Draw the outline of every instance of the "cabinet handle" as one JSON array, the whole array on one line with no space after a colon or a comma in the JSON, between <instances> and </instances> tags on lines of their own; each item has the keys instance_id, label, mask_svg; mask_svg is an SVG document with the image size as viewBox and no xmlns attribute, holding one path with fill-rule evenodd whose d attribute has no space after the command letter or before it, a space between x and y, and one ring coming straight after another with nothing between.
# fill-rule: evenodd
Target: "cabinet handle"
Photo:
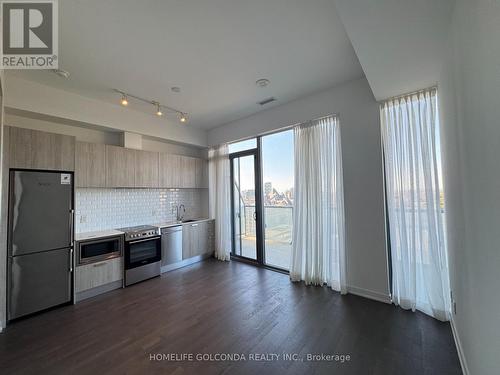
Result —
<instances>
[{"instance_id":1,"label":"cabinet handle","mask_svg":"<svg viewBox=\"0 0 500 375\"><path fill-rule=\"evenodd\" d=\"M192 227L194 227L198 226L198 224L191 224Z\"/></svg>"},{"instance_id":2,"label":"cabinet handle","mask_svg":"<svg viewBox=\"0 0 500 375\"><path fill-rule=\"evenodd\" d=\"M106 262L103 262L99 263L93 264L93 267L98 267L107 265L106 264Z\"/></svg>"}]
</instances>

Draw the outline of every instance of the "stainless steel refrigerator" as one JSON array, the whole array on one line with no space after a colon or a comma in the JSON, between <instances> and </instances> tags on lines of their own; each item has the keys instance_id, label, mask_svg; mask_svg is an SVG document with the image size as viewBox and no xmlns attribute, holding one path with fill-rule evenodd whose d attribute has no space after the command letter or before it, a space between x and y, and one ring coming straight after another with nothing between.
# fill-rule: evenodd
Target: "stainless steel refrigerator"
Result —
<instances>
[{"instance_id":1,"label":"stainless steel refrigerator","mask_svg":"<svg viewBox=\"0 0 500 375\"><path fill-rule=\"evenodd\" d=\"M8 319L10 320L71 301L72 295L72 264L74 215L73 206L73 173L15 170L11 170L9 177L9 222L8 245Z\"/></svg>"}]
</instances>

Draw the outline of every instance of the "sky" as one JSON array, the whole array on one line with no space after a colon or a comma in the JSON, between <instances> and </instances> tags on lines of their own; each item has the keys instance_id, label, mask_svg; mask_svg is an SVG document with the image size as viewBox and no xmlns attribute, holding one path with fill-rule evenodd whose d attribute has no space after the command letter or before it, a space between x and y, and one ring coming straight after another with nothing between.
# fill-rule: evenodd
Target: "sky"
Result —
<instances>
[{"instance_id":1,"label":"sky","mask_svg":"<svg viewBox=\"0 0 500 375\"><path fill-rule=\"evenodd\" d=\"M273 187L279 191L283 192L293 187L294 171L294 141L293 130L281 132L266 136L262 138L262 150L263 182L272 182Z\"/></svg>"},{"instance_id":2,"label":"sky","mask_svg":"<svg viewBox=\"0 0 500 375\"><path fill-rule=\"evenodd\" d=\"M262 154L263 182L271 182L274 188L280 192L284 192L293 187L294 154L293 137L293 130L281 132L262 137ZM240 159L241 177L241 190L254 189L253 162L253 157L244 157ZM236 148L240 145L233 144L229 151L232 152L250 147L254 147L255 143L251 141L244 141L245 148Z\"/></svg>"}]
</instances>

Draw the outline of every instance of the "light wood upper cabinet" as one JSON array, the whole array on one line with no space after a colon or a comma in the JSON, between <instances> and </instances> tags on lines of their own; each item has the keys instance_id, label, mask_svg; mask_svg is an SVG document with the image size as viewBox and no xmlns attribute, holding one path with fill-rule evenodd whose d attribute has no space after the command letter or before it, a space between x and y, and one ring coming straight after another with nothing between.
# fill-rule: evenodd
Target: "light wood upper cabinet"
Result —
<instances>
[{"instance_id":1,"label":"light wood upper cabinet","mask_svg":"<svg viewBox=\"0 0 500 375\"><path fill-rule=\"evenodd\" d=\"M9 138L10 144L9 148L10 162L10 168L32 168L32 141L31 130L13 127L9 127Z\"/></svg>"},{"instance_id":2,"label":"light wood upper cabinet","mask_svg":"<svg viewBox=\"0 0 500 375\"><path fill-rule=\"evenodd\" d=\"M75 138L70 136L14 127L10 127L9 131L10 137L10 168L17 168L42 169L52 170L73 171L75 168Z\"/></svg>"},{"instance_id":3,"label":"light wood upper cabinet","mask_svg":"<svg viewBox=\"0 0 500 375\"><path fill-rule=\"evenodd\" d=\"M159 157L160 161L159 174L159 186L166 188L181 188L181 156L173 154L160 153Z\"/></svg>"},{"instance_id":4,"label":"light wood upper cabinet","mask_svg":"<svg viewBox=\"0 0 500 375\"><path fill-rule=\"evenodd\" d=\"M106 187L135 187L135 160L136 150L128 149L122 147L106 145Z\"/></svg>"},{"instance_id":5,"label":"light wood upper cabinet","mask_svg":"<svg viewBox=\"0 0 500 375\"><path fill-rule=\"evenodd\" d=\"M146 151L136 150L135 153L135 187L148 187L152 188L159 187L159 153Z\"/></svg>"},{"instance_id":6,"label":"light wood upper cabinet","mask_svg":"<svg viewBox=\"0 0 500 375\"><path fill-rule=\"evenodd\" d=\"M195 164L195 184L196 188L208 188L208 164L207 160L197 158Z\"/></svg>"},{"instance_id":7,"label":"light wood upper cabinet","mask_svg":"<svg viewBox=\"0 0 500 375\"><path fill-rule=\"evenodd\" d=\"M103 144L99 144L83 142L76 142L75 163L75 173L76 187L106 187L106 146Z\"/></svg>"},{"instance_id":8,"label":"light wood upper cabinet","mask_svg":"<svg viewBox=\"0 0 500 375\"><path fill-rule=\"evenodd\" d=\"M196 188L196 158L191 157L181 156L181 188Z\"/></svg>"},{"instance_id":9,"label":"light wood upper cabinet","mask_svg":"<svg viewBox=\"0 0 500 375\"><path fill-rule=\"evenodd\" d=\"M208 164L206 160L197 158L171 154L160 153L159 182L159 187L170 188L204 188L208 187Z\"/></svg>"}]
</instances>

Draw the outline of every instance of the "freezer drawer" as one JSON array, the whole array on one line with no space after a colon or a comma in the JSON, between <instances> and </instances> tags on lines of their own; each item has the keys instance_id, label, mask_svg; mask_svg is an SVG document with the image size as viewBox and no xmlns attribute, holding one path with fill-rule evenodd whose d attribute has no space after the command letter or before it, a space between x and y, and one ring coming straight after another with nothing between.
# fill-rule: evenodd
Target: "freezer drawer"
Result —
<instances>
[{"instance_id":1,"label":"freezer drawer","mask_svg":"<svg viewBox=\"0 0 500 375\"><path fill-rule=\"evenodd\" d=\"M14 257L9 257L8 261L9 271L8 319L10 320L54 306L71 301L71 250L68 248Z\"/></svg>"}]
</instances>

